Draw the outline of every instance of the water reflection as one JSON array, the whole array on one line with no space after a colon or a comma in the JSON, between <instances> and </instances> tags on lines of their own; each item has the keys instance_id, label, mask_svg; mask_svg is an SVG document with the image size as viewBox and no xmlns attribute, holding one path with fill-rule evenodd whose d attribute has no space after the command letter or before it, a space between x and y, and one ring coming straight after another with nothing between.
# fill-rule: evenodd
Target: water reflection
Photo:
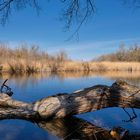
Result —
<instances>
[{"instance_id":1,"label":"water reflection","mask_svg":"<svg viewBox=\"0 0 140 140\"><path fill-rule=\"evenodd\" d=\"M57 136L61 139L69 140L74 139L85 140L94 140L98 139L99 140L109 139L110 137L109 131L103 128L96 126L92 124L91 123L79 118L73 117L68 117L70 118L60 119L55 119L47 122L43 121L37 122L38 126L47 131Z\"/></svg>"},{"instance_id":2,"label":"water reflection","mask_svg":"<svg viewBox=\"0 0 140 140\"><path fill-rule=\"evenodd\" d=\"M45 78L45 79L48 78L55 79L56 77L60 79L58 80L64 81L65 79L69 79L84 78L90 77L91 78L98 77L102 77L108 79L116 80L118 79L122 79L130 82L137 85L139 82L140 84L140 72L138 71L131 71L133 72L125 71L121 71L100 72L86 72L81 71L77 72L68 72L50 73L43 73L25 74L12 74L12 75L7 73L3 74L0 75L0 80L3 79L10 79L14 80L11 82L16 82L14 83L20 86L24 86L23 87L28 85L29 84L28 81L30 80L31 83L34 84L39 81Z\"/></svg>"},{"instance_id":3,"label":"water reflection","mask_svg":"<svg viewBox=\"0 0 140 140\"><path fill-rule=\"evenodd\" d=\"M0 135L2 139L7 140L30 139L38 140L39 139L43 140L48 139L56 140L58 139L71 140L75 139L82 140L107 140L112 138L110 134L110 129L108 128L109 129L106 128L97 126L90 122L80 118L74 117L69 117L67 118L59 119L55 119L48 121L41 121L31 122L23 120L11 120L10 123L6 120L2 121L2 122L0 125ZM124 138L127 139L136 139L140 138L140 134L138 133L129 133L128 131L128 135L125 135ZM125 130L121 127L117 127L120 129ZM42 132L41 133L41 128L44 131ZM9 131L8 132L8 133L5 132Z\"/></svg>"},{"instance_id":4,"label":"water reflection","mask_svg":"<svg viewBox=\"0 0 140 140\"><path fill-rule=\"evenodd\" d=\"M45 121L46 120L39 121L27 120L1 120L0 127L0 135L1 139L8 140L17 140L22 139L22 140L26 139L26 140L30 139L37 140L43 140L47 139L52 140L62 139L69 140L75 139L84 140L107 140L111 138L110 133L111 128L96 126L98 125L102 125L106 122L105 120L107 119L102 120L96 120L96 118L95 118L91 118L94 119L94 124L89 121L80 118L74 117L70 117L61 119L56 119ZM127 136L124 136L127 140L129 136L130 139L139 139L140 137L140 129L136 130L138 131L134 131L130 133L129 132ZM124 125L123 127L118 126L123 130ZM111 123L115 126L115 124ZM104 110L108 111L105 109L104 109ZM95 115L91 116L93 117Z\"/></svg>"},{"instance_id":5,"label":"water reflection","mask_svg":"<svg viewBox=\"0 0 140 140\"><path fill-rule=\"evenodd\" d=\"M75 139L82 140L105 140L112 139L110 132L111 130L103 128L104 127L99 127L95 125L94 124L79 118L75 117L68 117L70 118L61 119L57 119L46 122L44 121L37 122L38 126L54 135L55 135L62 139L67 140L71 140ZM129 139L140 139L140 133L133 133L133 134L128 131L128 134L126 135L124 135L124 139L128 140ZM119 126L118 129L122 129L120 130L122 131L126 130Z\"/></svg>"},{"instance_id":6,"label":"water reflection","mask_svg":"<svg viewBox=\"0 0 140 140\"><path fill-rule=\"evenodd\" d=\"M94 131L90 128L94 126L94 124L103 128L106 130L108 130L115 126L120 126L126 129L130 130L130 132L140 134L140 119L140 111L138 108L136 111L138 117L132 122L123 122L123 120L128 120L129 118L123 110L119 108L111 108L94 112L86 113L78 116L78 118L63 120L64 119L58 120L53 120L49 122L37 122L37 124L40 128L33 124L29 122L21 120L20 121L16 120L8 120L0 121L0 139L15 140L33 139L38 140L36 139L46 140L44 139L51 140L60 139L65 137L68 139L74 138L73 139L79 138L80 139L84 138L85 139L93 139ZM20 100L28 102L32 102L44 97L58 93L62 93L65 92L70 93L78 89L92 86L98 84L111 85L114 81L118 79L122 79L134 85L140 86L140 73L138 72L88 72L90 73L78 72L75 73L71 72L65 73L56 73L58 74L45 73L26 75L14 75L4 74L0 76L0 84L4 80L8 78L9 79L8 83L14 92L14 99ZM83 129L81 122L83 122L83 119L88 121L89 126L87 130ZM128 109L129 112L132 113L131 109ZM56 135L57 137L53 136ZM30 136L33 135L33 137Z\"/></svg>"},{"instance_id":7,"label":"water reflection","mask_svg":"<svg viewBox=\"0 0 140 140\"><path fill-rule=\"evenodd\" d=\"M56 140L60 139L58 138L54 135L51 135L53 134L47 132L47 131L43 129L38 127L38 125L36 125L36 124L29 121L23 120L16 120L12 119L10 120L1 120L0 123L0 139L3 140Z\"/></svg>"}]
</instances>

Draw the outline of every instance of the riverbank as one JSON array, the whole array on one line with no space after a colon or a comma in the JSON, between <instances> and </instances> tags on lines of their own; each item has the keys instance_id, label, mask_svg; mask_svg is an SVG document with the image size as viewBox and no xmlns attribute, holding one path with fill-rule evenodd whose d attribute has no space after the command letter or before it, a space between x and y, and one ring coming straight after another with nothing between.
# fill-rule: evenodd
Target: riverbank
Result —
<instances>
[{"instance_id":1,"label":"riverbank","mask_svg":"<svg viewBox=\"0 0 140 140\"><path fill-rule=\"evenodd\" d=\"M0 43L0 73L4 73L17 74L24 73L31 74L29 73L48 72L54 73L63 72L81 72L79 71L86 72L92 72L109 71L131 71L129 72L136 71L140 71L140 62L136 59L134 59L135 58L139 58L139 53L136 54L135 50L140 50L139 48L135 46L134 49L125 50L120 50L114 54L109 55L102 57L103 59L99 61L99 59L93 61L89 61L85 62L86 61L80 61L72 60L68 57L66 52L64 51L60 51L55 54L51 55L49 54L45 51L40 51L38 46L35 45L29 46L26 44L21 44L16 48L12 48L5 44ZM124 55L122 55L123 53L121 52L127 52L127 56L129 53L129 57L133 58L133 59L119 59L111 59L110 61L106 61L105 57L109 58L113 58L110 56L115 56L115 58L119 56L119 58Z\"/></svg>"},{"instance_id":2,"label":"riverbank","mask_svg":"<svg viewBox=\"0 0 140 140\"><path fill-rule=\"evenodd\" d=\"M77 72L81 71L85 72L96 71L131 71L129 72L136 71L140 71L140 63L138 62L86 62L68 61L64 61L58 62L60 61L50 61L46 62L38 61L34 61L16 60L11 60L11 62L9 58L9 61L0 64L0 72L3 73L29 73L46 72L52 72L50 73L57 72Z\"/></svg>"}]
</instances>

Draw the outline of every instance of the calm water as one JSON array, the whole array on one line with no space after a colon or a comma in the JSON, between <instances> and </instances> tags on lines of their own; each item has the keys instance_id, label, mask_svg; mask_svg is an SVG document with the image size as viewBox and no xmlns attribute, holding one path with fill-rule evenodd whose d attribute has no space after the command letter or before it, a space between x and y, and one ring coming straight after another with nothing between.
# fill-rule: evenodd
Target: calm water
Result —
<instances>
[{"instance_id":1,"label":"calm water","mask_svg":"<svg viewBox=\"0 0 140 140\"><path fill-rule=\"evenodd\" d=\"M140 86L140 75L135 76L137 75L134 73L122 74L104 74L106 73L98 74L76 74L72 73L70 74L48 75L47 74L19 76L14 76L5 75L1 76L0 81L1 84L4 79L9 78L9 79L8 83L13 90L14 92L13 98L19 100L25 101L28 102L32 102L44 97L58 93L61 93L66 92L70 93L76 90L86 88L84 87L89 87L97 84L101 84L110 85L117 79L123 79L135 85ZM23 120L1 120L0 123L0 139L3 140L56 140L60 139L59 134L55 134L52 130L49 129L49 123L45 129L41 124L39 128L39 124L38 124ZM98 111L87 113L81 115L77 115L77 117L81 118L98 126L100 126L106 128L111 128L115 126L120 126L122 127L130 130L130 132L140 133L140 111L139 109L135 109L135 111L138 117L132 122L126 122L122 120L128 120L129 118L127 114L120 108L108 108L110 109L105 109ZM127 109L130 114L132 115L133 114L131 109ZM66 129L69 129L69 126L65 126ZM59 131L56 130L58 133ZM53 123L50 124L53 125ZM59 128L54 128L57 129Z\"/></svg>"}]
</instances>

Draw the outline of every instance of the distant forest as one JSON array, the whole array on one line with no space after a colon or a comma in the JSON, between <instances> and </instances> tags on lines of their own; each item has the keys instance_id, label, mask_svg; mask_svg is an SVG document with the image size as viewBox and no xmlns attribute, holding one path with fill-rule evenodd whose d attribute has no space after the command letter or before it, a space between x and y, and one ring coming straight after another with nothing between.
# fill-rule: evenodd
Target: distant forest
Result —
<instances>
[{"instance_id":1,"label":"distant forest","mask_svg":"<svg viewBox=\"0 0 140 140\"><path fill-rule=\"evenodd\" d=\"M121 46L120 44L119 50L116 52L110 54L106 54L99 57L95 60L93 61L114 61L112 62L118 61L122 61L120 62L124 61L128 62L132 61L131 62L133 61L136 62L140 62L140 45L136 44L135 44L128 48L127 49L123 43Z\"/></svg>"}]
</instances>

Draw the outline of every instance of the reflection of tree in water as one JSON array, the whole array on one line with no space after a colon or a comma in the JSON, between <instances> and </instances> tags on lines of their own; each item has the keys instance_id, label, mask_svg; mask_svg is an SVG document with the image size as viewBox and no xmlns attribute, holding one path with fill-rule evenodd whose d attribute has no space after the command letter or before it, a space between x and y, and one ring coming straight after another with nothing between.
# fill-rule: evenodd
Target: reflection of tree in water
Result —
<instances>
[{"instance_id":1,"label":"reflection of tree in water","mask_svg":"<svg viewBox=\"0 0 140 140\"><path fill-rule=\"evenodd\" d=\"M114 106L121 107L134 107L139 108L139 99L138 101L140 89L134 86L130 85L125 82L120 80L115 82L110 87L103 85L98 85L82 90L69 94L59 94L45 98L36 102L32 103L27 103L19 101L14 100L5 94L1 94L1 98L0 103L1 103L0 116L1 119L14 118L27 119L32 121L36 120L35 122L41 127L53 132L55 129L54 134L65 139L73 137L77 139L80 135L80 139L108 139L112 136L117 138L118 137L128 137L129 132L119 127L111 129L110 131L100 127L98 127L86 121L79 119L71 117L72 118L67 118L48 121L42 121L43 117L44 118L50 118L54 117L55 118L64 117L91 111L94 110L99 110L105 108L116 107ZM130 116L127 111L125 111L129 116L131 121L135 119L137 116L135 113L134 109L132 109L135 118ZM62 129L63 130L62 137L61 134ZM50 122L54 122L51 125ZM36 121L40 119L41 121ZM125 132L122 134L121 132ZM129 121L124 121L127 122ZM49 123L49 128L48 126Z\"/></svg>"},{"instance_id":2,"label":"reflection of tree in water","mask_svg":"<svg viewBox=\"0 0 140 140\"><path fill-rule=\"evenodd\" d=\"M110 139L111 140L112 138L110 134L114 132L118 133L119 137L123 137L123 139L131 139L129 140L136 138L134 139L140 138L140 135L133 135L133 134L130 136L128 131L120 127L114 128L112 130L108 130L94 125L82 119L81 119L74 117L69 117L71 118L60 119L56 119L49 121L48 122L44 121L37 122L38 126L47 131L57 136L62 139L69 140L73 139L88 140L106 140ZM123 136L120 135L124 134L123 135Z\"/></svg>"},{"instance_id":3,"label":"reflection of tree in water","mask_svg":"<svg viewBox=\"0 0 140 140\"><path fill-rule=\"evenodd\" d=\"M68 78L76 79L77 78L88 77L93 78L98 76L99 77L103 77L109 79L116 80L121 79L125 80L130 83L137 86L140 86L140 73L138 72L129 72L125 71L121 72L88 72L81 71L77 72L66 72L48 73L49 72L43 73L25 74L11 74L13 75L7 74L1 74L0 77L1 80L0 81L2 84L2 80L5 79L11 79L12 83L14 83L20 87L27 87L29 84L36 85L41 81L39 80L46 79L50 78L55 80L55 78L57 78L63 81L64 80Z\"/></svg>"},{"instance_id":4,"label":"reflection of tree in water","mask_svg":"<svg viewBox=\"0 0 140 140\"><path fill-rule=\"evenodd\" d=\"M102 129L104 128L94 127L94 129L90 129L93 127L89 127L91 128L89 129L93 131L86 131L87 132L89 132L89 134L88 136L86 134L86 136L84 135L85 133L84 133L85 131L83 133L83 126L81 123L80 125L80 129L79 128L75 128L76 131L71 131L74 133L73 137L69 137L71 136L71 133L67 133L68 132L70 132L66 129L65 128L66 132L66 139L68 136L68 139L74 139L76 138L77 140L77 129L78 131L78 135L80 135L81 137L78 139L86 139L84 138L89 139L87 138L92 139L109 139L108 134L107 136L104 132L110 133L109 131ZM128 86L124 83L120 82L121 83L114 83L111 88L110 91L110 92L114 93L114 94L110 94L113 96L109 96L108 99L110 99L108 103L109 106L112 106L111 102L114 98L115 94L116 94L118 98L116 99L114 100L116 100L115 105L118 106L122 104L120 104L121 100L120 96L117 95L119 94L123 92L123 87L124 88L126 88L126 93L134 91L134 87L132 86ZM134 137L136 137L136 135L130 136L128 136L129 132L119 127L118 128L114 128L111 130L111 134L115 137L122 137L118 134L116 133L122 133L119 131L124 131L124 138L118 138L120 139L115 138L118 140L123 139L135 139L133 138L138 139ZM107 96L104 94L106 93L102 94L101 95L99 102L101 106L98 106L98 108L102 108L102 105L101 105L103 101L104 96ZM80 133L84 134L81 136L79 133L79 130L81 131L82 128L82 132L80 132ZM135 119L135 118L130 116L130 120ZM122 90L122 92L117 92L117 88L118 90L118 91ZM136 102L132 102L133 104L137 104ZM119 88L119 87L122 83L122 87ZM66 126L70 126L68 125L66 124ZM84 131L85 129L85 127L84 125ZM135 90L138 92L136 89ZM133 112L134 114L134 109ZM66 120L63 122L64 123ZM130 95L132 95L131 93ZM134 115L136 115L135 113ZM127 120L126 122L128 122ZM57 124L56 122L55 124ZM72 128L74 128L73 126ZM89 130L88 128L87 130ZM122 103L123 105L123 102ZM117 131L119 132L116 132ZM86 133L87 134L88 134L88 133Z\"/></svg>"},{"instance_id":5,"label":"reflection of tree in water","mask_svg":"<svg viewBox=\"0 0 140 140\"><path fill-rule=\"evenodd\" d=\"M117 134L120 137L122 137L121 135L123 135L123 138L122 140L137 140L140 136L139 134L131 134L127 131L121 127L115 127L109 130L101 127L96 126L93 124L85 120L75 117L69 117L62 119L44 120L36 121L30 120L26 120L32 122L36 125L37 125L41 128L47 132L56 136L61 139L68 140L76 139L81 140L116 140L112 138L116 136L113 134ZM112 137L111 135L112 133ZM15 137L16 139L16 136Z\"/></svg>"},{"instance_id":6,"label":"reflection of tree in water","mask_svg":"<svg viewBox=\"0 0 140 140\"><path fill-rule=\"evenodd\" d=\"M93 140L97 138L100 139L106 139L110 137L109 132L109 131L99 127L95 126L92 124L84 120L74 117L69 117L71 118L59 119L55 119L47 122L43 121L37 122L38 126L46 130L54 135L56 135L60 138L65 139L79 139L81 140L86 139L88 140L93 139Z\"/></svg>"},{"instance_id":7,"label":"reflection of tree in water","mask_svg":"<svg viewBox=\"0 0 140 140\"><path fill-rule=\"evenodd\" d=\"M0 81L2 84L3 79L10 79L9 82L22 88L24 88L28 86L29 85L37 85L40 80L44 78L45 76L45 78L49 77L49 74L47 73L42 74L44 73L35 73L33 74L11 74L13 75L9 74L2 74L0 77Z\"/></svg>"},{"instance_id":8,"label":"reflection of tree in water","mask_svg":"<svg viewBox=\"0 0 140 140\"><path fill-rule=\"evenodd\" d=\"M115 80L119 80L120 79L125 80L130 83L137 86L140 86L140 72L138 71L128 72L130 71L110 71L106 72L100 72L94 73L95 75L109 79Z\"/></svg>"},{"instance_id":9,"label":"reflection of tree in water","mask_svg":"<svg viewBox=\"0 0 140 140\"><path fill-rule=\"evenodd\" d=\"M117 81L110 87L103 85L98 85L75 92L71 94L58 94L50 97L44 98L32 104L14 100L5 94L1 94L1 106L4 107L0 109L0 119L13 118L28 119L32 121L34 120L40 127L47 130L63 139L100 139L98 140L105 139L109 139L112 135L116 140L120 140L123 137L129 137L129 132L119 127L114 128L109 131L101 127L96 126L88 122L81 119L75 118L74 117L61 119L54 119L50 121L42 121L43 117L48 118L56 117L54 118L64 117L68 116L82 113L94 110L99 110L104 108L108 108L116 106L119 107L129 107L133 106L139 109L139 100L137 100L139 97L139 93L140 89L134 86L130 85L123 81ZM132 109L134 116L131 117L128 112L124 110L130 118L130 121L134 120L137 116L133 108ZM129 120L124 121L129 123ZM5 108L6 105L9 108ZM56 100L57 98L57 102L55 102ZM125 103L124 101L125 98Z\"/></svg>"},{"instance_id":10,"label":"reflection of tree in water","mask_svg":"<svg viewBox=\"0 0 140 140\"><path fill-rule=\"evenodd\" d=\"M133 122L133 120L137 118L137 115L133 107L132 110L133 111L132 116L124 107L123 109L128 116L130 118L127 120L122 120L125 122Z\"/></svg>"},{"instance_id":11,"label":"reflection of tree in water","mask_svg":"<svg viewBox=\"0 0 140 140\"><path fill-rule=\"evenodd\" d=\"M66 118L59 119L45 120L33 120L35 119L28 120L26 121L30 121L36 124L41 128L46 131L56 136L61 139L68 140L76 139L83 140L113 140L112 136L109 134L112 134L114 138L115 137L114 133L120 137L123 135L123 139L121 140L137 140L140 138L140 134L134 133L130 133L126 130L121 127L115 127L111 129L106 129L102 127L99 127L85 120L75 117L68 117ZM4 110L8 112L8 111L12 111L10 109L6 109L6 110L1 108L1 111ZM2 118L0 119L8 119L3 116L1 116Z\"/></svg>"}]
</instances>

